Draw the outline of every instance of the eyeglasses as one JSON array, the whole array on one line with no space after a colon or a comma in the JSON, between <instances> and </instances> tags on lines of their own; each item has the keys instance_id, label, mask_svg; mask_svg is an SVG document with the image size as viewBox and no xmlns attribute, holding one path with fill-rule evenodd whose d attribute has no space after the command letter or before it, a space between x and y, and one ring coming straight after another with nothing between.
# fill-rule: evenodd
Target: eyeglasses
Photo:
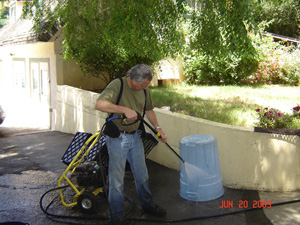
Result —
<instances>
[{"instance_id":1,"label":"eyeglasses","mask_svg":"<svg viewBox=\"0 0 300 225\"><path fill-rule=\"evenodd\" d=\"M137 82L142 89L147 89L148 87L149 86L144 86Z\"/></svg>"},{"instance_id":2,"label":"eyeglasses","mask_svg":"<svg viewBox=\"0 0 300 225\"><path fill-rule=\"evenodd\" d=\"M145 90L148 89L148 85L145 86L138 82L134 79L130 81L136 83L135 85L135 87L137 83L140 87L141 88ZM141 82L147 84L149 84L147 82L143 82L144 80ZM150 82L149 83L150 85Z\"/></svg>"}]
</instances>

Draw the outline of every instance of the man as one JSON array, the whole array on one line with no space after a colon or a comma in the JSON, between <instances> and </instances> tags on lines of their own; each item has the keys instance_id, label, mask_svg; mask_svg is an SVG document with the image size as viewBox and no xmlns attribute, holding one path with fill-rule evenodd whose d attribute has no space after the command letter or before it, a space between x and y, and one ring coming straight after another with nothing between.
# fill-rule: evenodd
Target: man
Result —
<instances>
[{"instance_id":1,"label":"man","mask_svg":"<svg viewBox=\"0 0 300 225\"><path fill-rule=\"evenodd\" d=\"M112 220L122 220L124 209L124 202L123 191L126 160L129 162L134 176L138 196L145 213L149 213L158 216L162 217L166 215L166 211L153 202L151 193L148 186L148 173L145 161L144 150L140 130L138 130L140 121L128 126L122 125L122 120L112 120L120 131L120 137L113 138L106 135L106 141L109 157L109 194L108 198L110 209L110 216ZM159 126L153 107L150 93L148 87L152 79L152 72L148 65L142 64L138 64L130 69L127 73L127 76L122 78L123 82L123 91L118 105L116 104L119 93L120 93L121 83L119 79L113 80L105 89L101 94L96 102L95 109L103 112L114 113L114 116L122 114L126 116L126 122L131 123L138 119L137 112L143 115L146 96L145 114L150 122L161 135L161 140L166 143L167 139L165 134Z\"/></svg>"}]
</instances>

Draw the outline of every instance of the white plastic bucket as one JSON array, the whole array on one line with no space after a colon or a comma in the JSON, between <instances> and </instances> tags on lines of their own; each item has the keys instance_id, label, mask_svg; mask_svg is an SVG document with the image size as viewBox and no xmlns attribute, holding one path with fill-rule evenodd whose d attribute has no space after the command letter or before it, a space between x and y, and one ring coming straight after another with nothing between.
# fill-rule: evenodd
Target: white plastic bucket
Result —
<instances>
[{"instance_id":1,"label":"white plastic bucket","mask_svg":"<svg viewBox=\"0 0 300 225\"><path fill-rule=\"evenodd\" d=\"M220 172L219 161L217 146L217 142L215 137L211 135L192 135L182 138L180 141L180 153L181 157L185 160L185 163L181 162L180 185L180 196L185 199L192 201L208 201L216 199L224 195L224 191L222 183L222 177Z\"/></svg>"}]
</instances>

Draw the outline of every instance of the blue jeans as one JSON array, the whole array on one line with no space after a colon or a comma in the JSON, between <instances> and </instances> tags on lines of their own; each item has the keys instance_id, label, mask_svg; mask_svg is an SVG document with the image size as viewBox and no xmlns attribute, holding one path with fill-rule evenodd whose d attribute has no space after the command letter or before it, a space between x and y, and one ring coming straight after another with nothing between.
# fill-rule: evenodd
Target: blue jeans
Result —
<instances>
[{"instance_id":1,"label":"blue jeans","mask_svg":"<svg viewBox=\"0 0 300 225\"><path fill-rule=\"evenodd\" d=\"M110 219L116 219L122 217L124 212L124 176L125 172L126 160L130 163L131 169L134 176L137 193L142 206L146 207L150 206L153 202L151 193L148 186L148 181L149 177L145 161L144 150L142 140L140 136L141 132L138 131L133 134L122 134L117 138L111 138L106 135L106 141L109 157L109 167L108 171L109 179L109 190L108 199L111 212L109 214L112 218Z\"/></svg>"}]
</instances>

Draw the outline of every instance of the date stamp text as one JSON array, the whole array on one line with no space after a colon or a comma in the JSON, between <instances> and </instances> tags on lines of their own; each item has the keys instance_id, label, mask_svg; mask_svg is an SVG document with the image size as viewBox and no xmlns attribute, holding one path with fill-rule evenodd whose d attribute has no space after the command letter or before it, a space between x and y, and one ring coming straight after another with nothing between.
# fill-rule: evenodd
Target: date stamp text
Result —
<instances>
[{"instance_id":1,"label":"date stamp text","mask_svg":"<svg viewBox=\"0 0 300 225\"><path fill-rule=\"evenodd\" d=\"M241 208L270 208L272 207L272 203L271 201L261 200L255 200L251 202L247 200L240 200L238 203L238 207ZM222 200L222 202L219 208L233 208L234 206L234 202L231 200Z\"/></svg>"}]
</instances>

